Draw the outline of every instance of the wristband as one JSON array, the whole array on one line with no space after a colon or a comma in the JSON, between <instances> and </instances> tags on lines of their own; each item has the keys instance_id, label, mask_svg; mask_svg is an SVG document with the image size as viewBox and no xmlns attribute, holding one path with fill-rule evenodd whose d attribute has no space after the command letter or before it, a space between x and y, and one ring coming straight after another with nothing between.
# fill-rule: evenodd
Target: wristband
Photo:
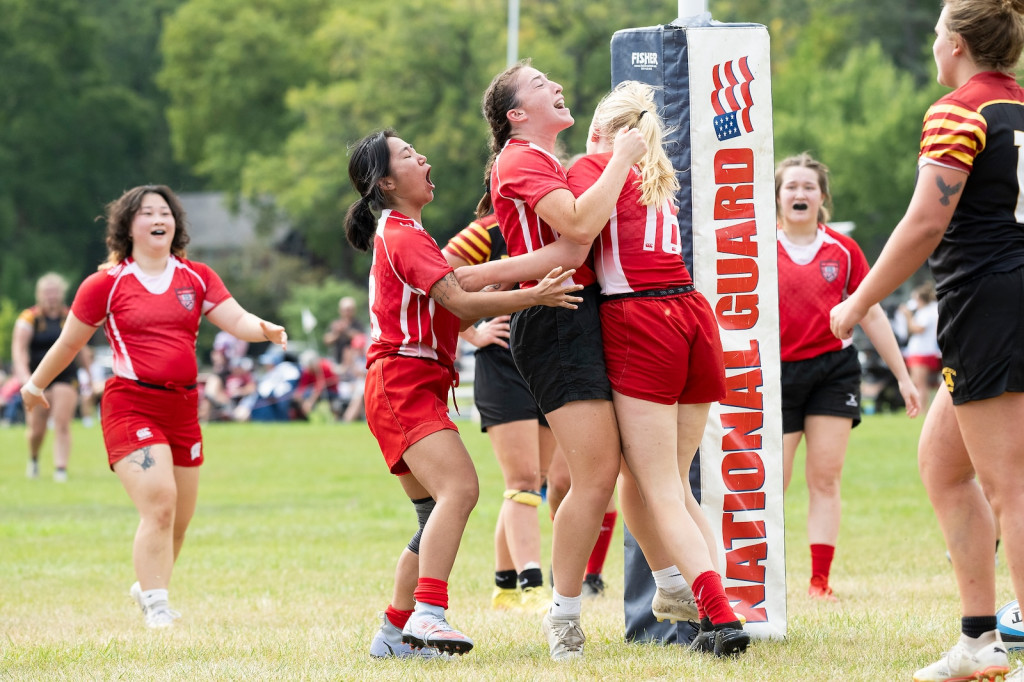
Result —
<instances>
[{"instance_id":1,"label":"wristband","mask_svg":"<svg viewBox=\"0 0 1024 682\"><path fill-rule=\"evenodd\" d=\"M38 397L43 395L43 390L33 383L31 379L25 383L24 388L31 394Z\"/></svg>"}]
</instances>

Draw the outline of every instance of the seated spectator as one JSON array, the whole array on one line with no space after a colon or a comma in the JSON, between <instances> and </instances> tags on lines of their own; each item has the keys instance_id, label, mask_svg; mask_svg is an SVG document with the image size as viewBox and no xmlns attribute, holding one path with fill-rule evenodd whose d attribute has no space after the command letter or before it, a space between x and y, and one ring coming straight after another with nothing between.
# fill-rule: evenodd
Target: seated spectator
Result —
<instances>
[{"instance_id":1,"label":"seated spectator","mask_svg":"<svg viewBox=\"0 0 1024 682\"><path fill-rule=\"evenodd\" d=\"M321 358L315 350L306 350L300 356L301 373L296 390L296 399L295 403L297 411L296 417L302 419L308 419L320 401L326 401L331 407L331 412L338 405L339 391L339 377L335 372L331 362L325 358Z\"/></svg>"},{"instance_id":2,"label":"seated spectator","mask_svg":"<svg viewBox=\"0 0 1024 682\"><path fill-rule=\"evenodd\" d=\"M284 353L279 347L273 347L258 358L262 369L262 374L256 381L256 391L242 398L232 414L234 421L287 421L293 418L291 405L301 373L293 355Z\"/></svg>"}]
</instances>

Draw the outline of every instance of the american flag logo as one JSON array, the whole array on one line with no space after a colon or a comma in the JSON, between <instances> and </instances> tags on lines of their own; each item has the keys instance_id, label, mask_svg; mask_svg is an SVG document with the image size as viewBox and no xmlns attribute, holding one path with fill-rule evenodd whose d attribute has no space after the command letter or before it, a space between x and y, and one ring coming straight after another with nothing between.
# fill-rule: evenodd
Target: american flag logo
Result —
<instances>
[{"instance_id":1,"label":"american flag logo","mask_svg":"<svg viewBox=\"0 0 1024 682\"><path fill-rule=\"evenodd\" d=\"M743 132L752 133L754 129L751 120L750 109L753 105L750 90L750 83L754 78L748 66L748 56L737 60L732 60L712 66L712 77L715 88L711 95L711 103L716 115L713 122L718 140L722 141L740 136Z\"/></svg>"}]
</instances>

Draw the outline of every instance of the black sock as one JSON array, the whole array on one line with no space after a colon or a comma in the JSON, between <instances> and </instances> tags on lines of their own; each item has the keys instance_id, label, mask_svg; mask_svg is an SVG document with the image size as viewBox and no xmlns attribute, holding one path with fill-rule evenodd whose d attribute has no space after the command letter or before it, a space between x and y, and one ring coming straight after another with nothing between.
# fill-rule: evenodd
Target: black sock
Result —
<instances>
[{"instance_id":1,"label":"black sock","mask_svg":"<svg viewBox=\"0 0 1024 682\"><path fill-rule=\"evenodd\" d=\"M969 637L976 639L985 633L996 629L997 623L995 615L989 616L961 617L961 629L963 634Z\"/></svg>"},{"instance_id":2,"label":"black sock","mask_svg":"<svg viewBox=\"0 0 1024 682\"><path fill-rule=\"evenodd\" d=\"M497 587L504 589L515 589L517 586L517 573L513 568L512 570L498 571L495 574L495 583Z\"/></svg>"},{"instance_id":3,"label":"black sock","mask_svg":"<svg viewBox=\"0 0 1024 682\"><path fill-rule=\"evenodd\" d=\"M526 569L518 574L518 581L520 588L524 589L534 587L543 586L543 581L542 572L539 567Z\"/></svg>"}]
</instances>

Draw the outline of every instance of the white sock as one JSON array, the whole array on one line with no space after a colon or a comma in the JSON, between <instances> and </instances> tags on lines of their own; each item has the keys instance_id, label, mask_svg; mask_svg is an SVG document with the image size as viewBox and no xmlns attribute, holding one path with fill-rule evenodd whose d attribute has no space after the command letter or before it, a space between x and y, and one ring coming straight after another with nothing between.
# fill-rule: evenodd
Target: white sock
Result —
<instances>
[{"instance_id":1,"label":"white sock","mask_svg":"<svg viewBox=\"0 0 1024 682\"><path fill-rule=\"evenodd\" d=\"M671 593L678 592L689 586L676 566L673 565L667 568L651 572L653 576L657 587Z\"/></svg>"},{"instance_id":2,"label":"white sock","mask_svg":"<svg viewBox=\"0 0 1024 682\"><path fill-rule=\"evenodd\" d=\"M441 606L416 601L414 608L414 612L427 612L439 617L444 618L445 613L445 609Z\"/></svg>"},{"instance_id":3,"label":"white sock","mask_svg":"<svg viewBox=\"0 0 1024 682\"><path fill-rule=\"evenodd\" d=\"M961 633L961 639L971 652L977 652L983 648L992 645L996 643L998 634L996 630L992 630L982 634L977 638L973 638Z\"/></svg>"},{"instance_id":4,"label":"white sock","mask_svg":"<svg viewBox=\"0 0 1024 682\"><path fill-rule=\"evenodd\" d=\"M145 608L149 608L155 603L168 601L168 589L154 589L152 590L147 590L142 592L142 603Z\"/></svg>"},{"instance_id":5,"label":"white sock","mask_svg":"<svg viewBox=\"0 0 1024 682\"><path fill-rule=\"evenodd\" d=\"M552 603L550 614L553 618L564 620L569 619L579 619L581 614L582 594L575 597L566 597L553 590Z\"/></svg>"}]
</instances>

